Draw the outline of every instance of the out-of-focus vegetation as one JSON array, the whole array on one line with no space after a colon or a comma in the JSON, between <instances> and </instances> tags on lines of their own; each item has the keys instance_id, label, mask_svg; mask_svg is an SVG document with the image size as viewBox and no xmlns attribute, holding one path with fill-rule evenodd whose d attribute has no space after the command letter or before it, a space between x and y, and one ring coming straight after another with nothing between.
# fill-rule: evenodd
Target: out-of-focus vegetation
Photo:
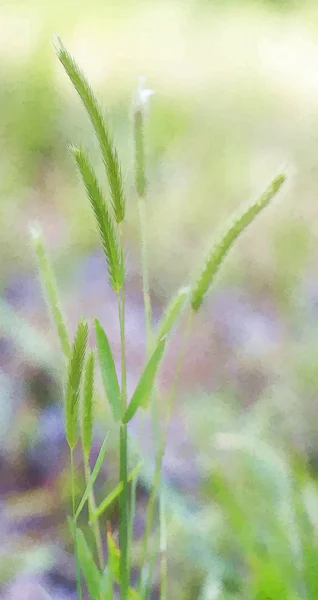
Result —
<instances>
[{"instance_id":1,"label":"out-of-focus vegetation","mask_svg":"<svg viewBox=\"0 0 318 600\"><path fill-rule=\"evenodd\" d=\"M60 393L50 378L58 368L49 338L43 339L47 327L34 278L35 264L29 241L28 226L35 220L40 221L56 264L70 316L81 313L89 277L101 277L85 259L96 246L96 231L67 146L85 140L92 157L99 160L88 122L55 57L50 39L57 32L76 56L106 106L126 173L128 199L127 250L132 282L139 274L139 239L132 166L131 99L141 74L156 93L151 102L147 127L149 198L148 208L152 295L159 303L189 278L222 220L249 197L255 197L278 170L285 170L290 180L282 199L239 241L237 254L231 255L219 279L219 288L197 323L198 333L186 362L184 387L194 391L177 406L169 449L174 457L168 468L167 498L170 503L169 548L171 598L313 599L317 593L315 573L317 561L315 507L316 502L318 354L317 288L318 96L318 5L312 1L264 1L106 2L36 2L20 0L0 6L1 190L0 194L1 260L0 284L5 305L1 302L1 464L5 509L3 515L5 565L0 580L5 585L19 573L32 578L34 572L48 572L58 562L65 590L73 585L67 554L56 554L56 545L68 546L63 518L55 512L61 498L67 497L67 477L61 468L47 477L45 491L27 492L34 473L27 469L30 456L39 469L59 464L57 454L62 443L55 403ZM25 368L34 374L39 366L49 373L44 381L38 378L24 390ZM86 301L105 310L104 289L96 286ZM111 440L112 456L108 483L116 482L117 455ZM188 479L190 491L184 500L175 488L180 479ZM175 429L182 428L181 442L174 449ZM91 275L79 276L72 288L71 277L87 269ZM141 321L132 321L131 330L135 336ZM198 389L201 374L209 391ZM25 535L28 522L37 534ZM21 583L12 599L22 598ZM15 351L5 345L9 334Z\"/></svg>"},{"instance_id":2,"label":"out-of-focus vegetation","mask_svg":"<svg viewBox=\"0 0 318 600\"><path fill-rule=\"evenodd\" d=\"M40 218L61 223L50 235L59 255L86 249L95 244L95 237L67 149L69 139L78 139L90 131L85 119L79 119L81 108L70 92L52 51L51 36L56 31L67 40L109 109L122 159L127 165L127 188L132 188L130 117L131 96L140 74L146 74L149 85L155 89L148 129L150 197L149 213L151 237L154 241L152 255L153 285L169 290L187 274L205 248L206 240L231 209L260 189L277 167L283 164L294 174L291 199L276 211L278 219L267 218L259 229L240 245L241 255L228 266L227 277L249 279L255 258L261 279L268 277L279 295L287 294L298 273L314 267L314 210L317 91L315 80L317 53L314 21L315 7L297 4L254 2L243 4L230 2L174 3L95 3L78 11L71 2L64 5L14 3L2 9L1 69L2 73L1 102L3 113L1 136L3 149L1 214L4 262L3 277L21 264L31 264L26 251L25 219ZM132 197L130 215L130 232L133 248L137 249L135 211ZM188 260L177 261L181 247ZM253 257L249 251L251 242L254 246Z\"/></svg>"}]
</instances>

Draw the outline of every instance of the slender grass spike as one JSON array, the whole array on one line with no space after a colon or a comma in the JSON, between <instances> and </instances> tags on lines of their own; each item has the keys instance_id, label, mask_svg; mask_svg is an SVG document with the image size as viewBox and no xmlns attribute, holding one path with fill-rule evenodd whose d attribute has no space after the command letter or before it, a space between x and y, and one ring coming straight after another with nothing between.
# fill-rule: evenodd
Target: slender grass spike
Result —
<instances>
[{"instance_id":1,"label":"slender grass spike","mask_svg":"<svg viewBox=\"0 0 318 600\"><path fill-rule=\"evenodd\" d=\"M43 239L40 231L38 227L32 227L31 232L39 267L40 277L44 293L46 297L48 307L52 317L53 322L56 328L63 354L68 358L70 351L70 343L64 318L60 306L56 282L54 276L44 245Z\"/></svg>"},{"instance_id":2,"label":"slender grass spike","mask_svg":"<svg viewBox=\"0 0 318 600\"><path fill-rule=\"evenodd\" d=\"M238 216L233 218L225 229L219 240L212 248L202 271L192 289L190 301L193 311L197 312L203 302L204 298L212 283L215 275L222 264L223 260L237 238L244 230L255 218L270 202L280 189L285 180L285 175L281 174L275 178L258 200L241 211Z\"/></svg>"},{"instance_id":3,"label":"slender grass spike","mask_svg":"<svg viewBox=\"0 0 318 600\"><path fill-rule=\"evenodd\" d=\"M110 134L105 123L100 106L87 80L77 64L71 55L66 49L58 36L54 36L54 44L57 55L75 89L79 96L87 112L92 124L100 146L107 177L111 194L113 210L117 223L121 223L124 219L125 215L125 203L123 185L123 179L116 149L114 145Z\"/></svg>"},{"instance_id":4,"label":"slender grass spike","mask_svg":"<svg viewBox=\"0 0 318 600\"><path fill-rule=\"evenodd\" d=\"M120 247L117 225L110 212L107 206L102 192L93 169L83 149L72 146L71 150L86 189L87 195L93 210L99 231L103 249L106 258L111 286L116 293L122 288L124 278L123 263L123 254Z\"/></svg>"},{"instance_id":5,"label":"slender grass spike","mask_svg":"<svg viewBox=\"0 0 318 600\"><path fill-rule=\"evenodd\" d=\"M78 325L69 361L67 376L67 382L65 396L65 425L67 442L71 450L75 448L78 437L78 419L80 390L81 382L83 373L88 334L88 323L82 319Z\"/></svg>"},{"instance_id":6,"label":"slender grass spike","mask_svg":"<svg viewBox=\"0 0 318 600\"><path fill-rule=\"evenodd\" d=\"M87 458L89 457L91 449L93 432L93 404L94 382L94 374L95 364L94 353L91 351L88 355L85 367L82 405L81 409L81 430L83 450Z\"/></svg>"}]
</instances>

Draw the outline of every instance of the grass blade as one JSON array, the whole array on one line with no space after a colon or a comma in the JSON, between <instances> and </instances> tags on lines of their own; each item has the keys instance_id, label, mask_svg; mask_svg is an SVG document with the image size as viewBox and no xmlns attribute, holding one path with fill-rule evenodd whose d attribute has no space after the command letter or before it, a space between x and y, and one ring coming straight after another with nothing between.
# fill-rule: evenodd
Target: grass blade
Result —
<instances>
[{"instance_id":1,"label":"grass blade","mask_svg":"<svg viewBox=\"0 0 318 600\"><path fill-rule=\"evenodd\" d=\"M268 187L259 199L241 212L237 218L232 219L221 238L213 247L210 253L203 269L193 287L190 300L192 308L195 312L200 308L205 296L213 281L214 277L228 252L232 246L234 242L243 231L265 207L269 204L273 197L277 194L285 180L285 175L278 175Z\"/></svg>"},{"instance_id":2,"label":"grass blade","mask_svg":"<svg viewBox=\"0 0 318 600\"><path fill-rule=\"evenodd\" d=\"M75 520L76 522L85 504L88 499L98 475L104 461L105 456L106 452L107 442L108 435L107 435L102 445L100 450L93 470L91 474L84 493L75 515Z\"/></svg>"},{"instance_id":3,"label":"grass blade","mask_svg":"<svg viewBox=\"0 0 318 600\"><path fill-rule=\"evenodd\" d=\"M84 535L82 531L78 527L76 530L77 535L78 553L80 566L83 574L88 592L91 600L100 600L100 589L101 575L95 563L91 552Z\"/></svg>"},{"instance_id":4,"label":"grass blade","mask_svg":"<svg viewBox=\"0 0 318 600\"><path fill-rule=\"evenodd\" d=\"M114 599L113 590L112 578L111 574L110 569L107 564L104 570L101 577L100 586L100 598L104 600L112 600Z\"/></svg>"},{"instance_id":5,"label":"grass blade","mask_svg":"<svg viewBox=\"0 0 318 600\"><path fill-rule=\"evenodd\" d=\"M107 509L122 492L123 490L123 483L119 482L111 492L107 496L102 502L97 509L95 513L91 515L90 525L94 523ZM143 463L139 463L130 473L127 478L128 482L133 481L136 477Z\"/></svg>"},{"instance_id":6,"label":"grass blade","mask_svg":"<svg viewBox=\"0 0 318 600\"><path fill-rule=\"evenodd\" d=\"M86 361L84 377L84 388L81 421L82 443L84 454L88 458L91 450L93 433L93 404L94 382L94 372L95 364L94 353L90 352Z\"/></svg>"},{"instance_id":7,"label":"grass blade","mask_svg":"<svg viewBox=\"0 0 318 600\"><path fill-rule=\"evenodd\" d=\"M168 305L158 325L156 337L158 342L164 337L168 335L175 324L180 315L185 304L185 302L189 295L190 287L184 287L177 292Z\"/></svg>"},{"instance_id":8,"label":"grass blade","mask_svg":"<svg viewBox=\"0 0 318 600\"><path fill-rule=\"evenodd\" d=\"M157 345L144 370L131 400L131 401L126 410L123 419L123 423L128 423L134 415L140 406L146 407L150 397L151 392L158 369L164 352L166 340L162 338Z\"/></svg>"},{"instance_id":9,"label":"grass blade","mask_svg":"<svg viewBox=\"0 0 318 600\"><path fill-rule=\"evenodd\" d=\"M59 302L56 282L54 277L48 257L45 250L43 240L40 232L37 228L32 228L31 233L37 258L42 286L46 297L49 310L52 316L53 322L56 328L63 354L68 358L70 351L70 345L67 330L60 306Z\"/></svg>"},{"instance_id":10,"label":"grass blade","mask_svg":"<svg viewBox=\"0 0 318 600\"><path fill-rule=\"evenodd\" d=\"M97 319L95 321L96 338L98 354L103 383L106 395L111 407L113 415L115 421L119 421L121 416L121 398L119 386L114 362L109 342L106 333Z\"/></svg>"},{"instance_id":11,"label":"grass blade","mask_svg":"<svg viewBox=\"0 0 318 600\"><path fill-rule=\"evenodd\" d=\"M96 98L88 82L73 58L63 45L60 39L56 37L57 42L56 47L57 55L80 98L88 114L95 131L100 147L107 176L111 193L112 203L114 213L117 223L124 221L125 211L125 204L123 186L123 180L117 152L103 118L102 113Z\"/></svg>"},{"instance_id":12,"label":"grass blade","mask_svg":"<svg viewBox=\"0 0 318 600\"><path fill-rule=\"evenodd\" d=\"M87 195L93 210L97 224L108 268L111 285L115 292L119 291L123 284L124 275L123 266L123 254L120 247L116 223L106 205L102 191L100 187L93 169L83 149L72 147L71 149L79 171L86 189Z\"/></svg>"},{"instance_id":13,"label":"grass blade","mask_svg":"<svg viewBox=\"0 0 318 600\"><path fill-rule=\"evenodd\" d=\"M65 397L65 421L66 437L69 447L73 450L76 445L78 437L78 410L82 375L84 368L84 364L88 333L88 325L86 321L80 321L77 329L69 362L67 374L67 383Z\"/></svg>"}]
</instances>

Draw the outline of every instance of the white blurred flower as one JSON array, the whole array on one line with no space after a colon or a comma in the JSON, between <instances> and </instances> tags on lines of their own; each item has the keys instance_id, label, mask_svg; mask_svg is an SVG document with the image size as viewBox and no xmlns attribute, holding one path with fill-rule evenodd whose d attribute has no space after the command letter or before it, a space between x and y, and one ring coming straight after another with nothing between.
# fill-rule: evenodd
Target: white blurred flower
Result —
<instances>
[{"instance_id":1,"label":"white blurred flower","mask_svg":"<svg viewBox=\"0 0 318 600\"><path fill-rule=\"evenodd\" d=\"M146 77L142 75L139 79L139 85L137 91L136 104L137 108L144 110L146 110L148 105L148 101L151 96L155 93L154 90L150 89L146 87Z\"/></svg>"}]
</instances>

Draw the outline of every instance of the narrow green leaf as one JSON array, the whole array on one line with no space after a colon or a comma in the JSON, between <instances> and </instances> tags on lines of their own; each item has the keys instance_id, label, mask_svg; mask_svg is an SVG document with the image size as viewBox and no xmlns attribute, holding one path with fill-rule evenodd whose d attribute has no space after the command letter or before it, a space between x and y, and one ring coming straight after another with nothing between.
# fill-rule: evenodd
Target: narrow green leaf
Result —
<instances>
[{"instance_id":1,"label":"narrow green leaf","mask_svg":"<svg viewBox=\"0 0 318 600\"><path fill-rule=\"evenodd\" d=\"M88 459L91 450L93 433L93 404L94 382L94 365L95 367L94 353L90 352L86 361L84 377L83 398L81 416L81 421L82 443L84 453Z\"/></svg>"},{"instance_id":2,"label":"narrow green leaf","mask_svg":"<svg viewBox=\"0 0 318 600\"><path fill-rule=\"evenodd\" d=\"M141 406L145 408L149 400L159 366L164 352L166 340L162 338L158 343L143 372L137 385L136 389L123 417L122 422L125 424L129 422L136 412L139 407Z\"/></svg>"},{"instance_id":3,"label":"narrow green leaf","mask_svg":"<svg viewBox=\"0 0 318 600\"><path fill-rule=\"evenodd\" d=\"M157 330L156 338L158 343L163 337L168 335L175 324L180 315L185 304L186 299L189 297L190 286L180 289L170 302L167 307L158 325Z\"/></svg>"},{"instance_id":4,"label":"narrow green leaf","mask_svg":"<svg viewBox=\"0 0 318 600\"><path fill-rule=\"evenodd\" d=\"M116 544L113 538L110 530L107 530L107 544L109 560L109 565L114 579L117 583L120 578L120 558L121 554L119 549Z\"/></svg>"},{"instance_id":5,"label":"narrow green leaf","mask_svg":"<svg viewBox=\"0 0 318 600\"><path fill-rule=\"evenodd\" d=\"M123 187L123 179L116 149L109 131L103 118L99 104L88 82L73 58L65 48L58 36L56 47L57 55L80 98L87 112L92 124L99 143L107 176L110 189L114 214L118 223L124 220L125 213L125 203Z\"/></svg>"},{"instance_id":6,"label":"narrow green leaf","mask_svg":"<svg viewBox=\"0 0 318 600\"><path fill-rule=\"evenodd\" d=\"M112 216L107 206L102 192L93 169L83 149L72 147L71 149L79 171L86 189L87 195L93 210L98 228L104 253L106 258L111 285L116 293L122 288L124 278L123 259L123 253L120 246L117 225Z\"/></svg>"},{"instance_id":7,"label":"narrow green leaf","mask_svg":"<svg viewBox=\"0 0 318 600\"><path fill-rule=\"evenodd\" d=\"M91 552L84 535L82 531L78 528L76 529L77 535L78 552L80 567L82 571L85 581L88 592L91 600L100 600L100 587L101 575L95 563Z\"/></svg>"},{"instance_id":8,"label":"narrow green leaf","mask_svg":"<svg viewBox=\"0 0 318 600\"><path fill-rule=\"evenodd\" d=\"M85 504L88 499L101 468L104 461L107 445L107 443L108 433L102 445L100 450L93 470L90 476L85 490L82 498L75 515L75 521L77 521L82 510Z\"/></svg>"},{"instance_id":9,"label":"narrow green leaf","mask_svg":"<svg viewBox=\"0 0 318 600\"><path fill-rule=\"evenodd\" d=\"M118 549L110 531L107 531L107 542L109 561L110 568L114 579L117 583L120 583L120 561L121 553L119 549ZM139 595L135 589L129 586L128 593L128 600L139 600Z\"/></svg>"},{"instance_id":10,"label":"narrow green leaf","mask_svg":"<svg viewBox=\"0 0 318 600\"><path fill-rule=\"evenodd\" d=\"M36 254L38 262L41 283L45 294L48 307L52 317L53 322L56 328L63 354L68 358L70 351L70 345L67 330L60 306L56 282L54 277L48 257L45 250L41 233L38 228L31 228L31 233Z\"/></svg>"},{"instance_id":11,"label":"narrow green leaf","mask_svg":"<svg viewBox=\"0 0 318 600\"><path fill-rule=\"evenodd\" d=\"M114 600L113 587L112 576L111 571L108 565L107 565L104 570L101 576L100 589L100 598L103 600Z\"/></svg>"},{"instance_id":12,"label":"narrow green leaf","mask_svg":"<svg viewBox=\"0 0 318 600\"><path fill-rule=\"evenodd\" d=\"M96 338L99 361L102 377L102 379L106 395L111 407L113 415L115 421L119 421L121 416L121 402L120 391L115 366L109 342L106 333L97 319L95 321Z\"/></svg>"},{"instance_id":13,"label":"narrow green leaf","mask_svg":"<svg viewBox=\"0 0 318 600\"><path fill-rule=\"evenodd\" d=\"M76 445L78 437L78 412L80 392L81 381L84 368L85 355L87 343L88 331L88 325L86 321L80 321L76 333L69 361L67 375L67 382L65 396L65 425L67 442L70 448L74 449Z\"/></svg>"},{"instance_id":14,"label":"narrow green leaf","mask_svg":"<svg viewBox=\"0 0 318 600\"><path fill-rule=\"evenodd\" d=\"M123 490L123 482L119 482L111 492L107 496L102 502L93 514L91 515L90 524L91 525L101 516L114 501L121 493ZM127 478L128 482L129 482L135 479L143 463L139 463L130 473Z\"/></svg>"},{"instance_id":15,"label":"narrow green leaf","mask_svg":"<svg viewBox=\"0 0 318 600\"><path fill-rule=\"evenodd\" d=\"M258 200L243 210L238 216L231 220L220 239L213 247L209 254L203 269L193 287L190 300L193 311L197 311L200 308L205 296L213 281L214 277L222 263L224 258L237 238L243 231L265 207L269 204L273 197L277 194L285 180L285 175L278 175Z\"/></svg>"},{"instance_id":16,"label":"narrow green leaf","mask_svg":"<svg viewBox=\"0 0 318 600\"><path fill-rule=\"evenodd\" d=\"M78 551L78 546L77 531L76 527L75 522L72 518L68 516L67 521L71 535L73 539L74 545L75 570L76 578L76 584L78 596L78 600L82 600L82 593L81 576L79 560Z\"/></svg>"}]
</instances>

